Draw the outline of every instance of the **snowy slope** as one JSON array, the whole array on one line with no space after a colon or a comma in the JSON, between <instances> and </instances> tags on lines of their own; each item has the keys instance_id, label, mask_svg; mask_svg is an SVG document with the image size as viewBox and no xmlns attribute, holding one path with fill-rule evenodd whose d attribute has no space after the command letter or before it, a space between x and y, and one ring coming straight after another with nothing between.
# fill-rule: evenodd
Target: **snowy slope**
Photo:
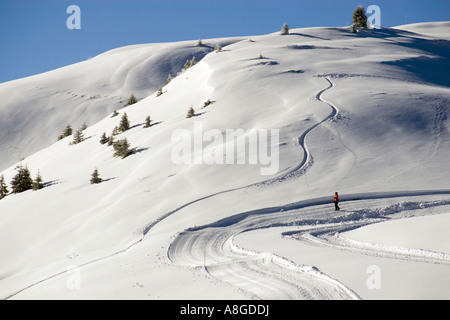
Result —
<instances>
[{"instance_id":1,"label":"snowy slope","mask_svg":"<svg viewBox=\"0 0 450 320\"><path fill-rule=\"evenodd\" d=\"M444 39L449 40L450 36L447 31L449 27L450 22L447 21L443 22L420 23L398 26L394 28L397 29L412 32L416 34L420 34L433 37L439 39Z\"/></svg>"},{"instance_id":2,"label":"snowy slope","mask_svg":"<svg viewBox=\"0 0 450 320\"><path fill-rule=\"evenodd\" d=\"M20 80L29 86L45 87L39 83L44 76L77 94L102 90L104 81L87 84L85 78L91 64L108 79L118 78L109 88L109 95L125 97L131 90L142 99L136 104L120 110L120 116L111 118L107 109L98 105L100 121L89 124L83 143L70 146L71 137L59 141L23 160L34 176L39 169L47 185L45 189L10 195L0 201L0 297L30 299L36 298L225 299L231 298L332 299L435 298L448 300L449 252L441 244L448 236L423 238L434 240L419 254L397 256L395 248L421 245L388 239L375 261L370 230L361 234L346 234L349 229L365 230L375 222L388 234L404 231L402 227L391 228L385 221L397 219L400 224L409 216L439 214L440 222L431 219L424 233L435 234L448 222L450 182L449 89L448 79L436 71L448 69L450 46L447 40L419 34L420 26L414 32L391 29L369 30L354 34L347 29L325 28L295 29L286 37L277 33L240 39L203 40L206 46L199 50L190 43L137 46L113 50L88 61L43 75ZM180 146L173 134L180 131L193 138L205 132L225 133L229 129L240 129L244 132L279 129L279 141L270 140L271 148L279 147L279 163L275 175L261 175L264 164L235 164L174 164L173 151ZM126 137L137 152L124 159L114 158L112 148L98 143L102 132L110 134L126 111L132 128L116 137ZM209 53L200 62L171 81L159 97L153 92L167 76L172 61L178 68L193 51L207 49ZM366 269L374 264L382 270L383 279L397 279L403 273L400 285L368 290ZM67 114L47 113L48 102L61 96L55 92L42 99L37 115L65 125ZM89 103L79 100L85 111L73 114L73 121L85 121L79 114L94 118ZM341 193L342 211L335 212L329 202L335 191ZM90 176L96 166L105 182L97 185L89 184ZM11 82L2 85L3 96L19 95ZM153 46L159 48L155 60L144 67L145 56L151 54ZM2 172L8 182L15 175L14 165ZM155 122L149 129L142 126L148 114ZM198 115L186 120L186 113L191 105ZM217 42L223 44L223 52L211 52ZM247 141L248 156L258 156ZM151 69L157 76L142 80ZM166 67L156 70L164 56ZM12 144L14 133L2 145ZM9 118L16 113L3 108ZM362 248L355 248L355 240L363 243ZM34 135L40 128L27 127ZM208 100L214 102L205 108L201 107ZM31 90L28 99L37 98Z\"/></svg>"},{"instance_id":3,"label":"snowy slope","mask_svg":"<svg viewBox=\"0 0 450 320\"><path fill-rule=\"evenodd\" d=\"M185 62L195 57L198 61L218 44L224 45L239 39L217 39L209 41L211 46L198 47L196 41L169 43L135 45L112 50L82 62L42 74L0 84L0 125L1 129L0 142L0 170L5 168L41 149L54 143L69 122L75 131L84 124L91 125L97 122L115 110L123 108L131 94L141 99L156 91L165 84L169 74L173 77L181 70Z\"/></svg>"}]
</instances>

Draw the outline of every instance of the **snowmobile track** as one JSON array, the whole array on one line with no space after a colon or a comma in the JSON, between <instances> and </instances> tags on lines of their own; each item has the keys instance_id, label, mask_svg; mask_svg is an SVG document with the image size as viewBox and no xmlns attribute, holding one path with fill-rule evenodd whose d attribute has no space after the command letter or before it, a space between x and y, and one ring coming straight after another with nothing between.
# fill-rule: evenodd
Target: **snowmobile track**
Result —
<instances>
[{"instance_id":1,"label":"snowmobile track","mask_svg":"<svg viewBox=\"0 0 450 320\"><path fill-rule=\"evenodd\" d=\"M250 231L274 227L291 227L302 226L302 231L285 232L282 236L301 241L309 245L331 247L335 249L351 251L360 254L366 254L393 259L442 264L450 264L450 258L448 254L417 249L384 247L355 241L350 241L339 234L341 232L389 219L389 216L403 211L422 210L433 207L450 205L450 201L444 196L444 200L436 201L411 203L407 206L395 205L382 209L372 211L364 210L349 212L331 211L331 203L323 198L312 199L281 207L265 208L235 215L208 225L188 229L180 233L170 245L167 254L170 261L179 266L205 271L215 278L237 287L253 296L263 299L359 299L358 295L343 284L311 266L298 265L293 262L272 253L257 252L236 246L233 240L238 235ZM363 195L359 194L343 196L346 206L358 206L359 200L373 200L450 194L450 189L441 191L403 192L382 194L376 193Z\"/></svg>"}]
</instances>

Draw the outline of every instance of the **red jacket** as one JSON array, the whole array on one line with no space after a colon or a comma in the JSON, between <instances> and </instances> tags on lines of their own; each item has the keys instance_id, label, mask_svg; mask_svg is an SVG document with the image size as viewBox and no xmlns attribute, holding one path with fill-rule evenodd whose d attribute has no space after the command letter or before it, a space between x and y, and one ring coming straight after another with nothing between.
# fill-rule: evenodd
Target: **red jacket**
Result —
<instances>
[{"instance_id":1,"label":"red jacket","mask_svg":"<svg viewBox=\"0 0 450 320\"><path fill-rule=\"evenodd\" d=\"M334 202L337 203L339 202L339 197L340 196L336 195L334 197Z\"/></svg>"}]
</instances>

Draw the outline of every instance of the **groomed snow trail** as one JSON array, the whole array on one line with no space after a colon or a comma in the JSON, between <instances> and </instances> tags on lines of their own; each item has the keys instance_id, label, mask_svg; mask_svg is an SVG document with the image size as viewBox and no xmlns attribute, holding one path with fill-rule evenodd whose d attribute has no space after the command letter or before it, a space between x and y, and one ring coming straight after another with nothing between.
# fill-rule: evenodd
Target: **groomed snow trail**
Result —
<instances>
[{"instance_id":1,"label":"groomed snow trail","mask_svg":"<svg viewBox=\"0 0 450 320\"><path fill-rule=\"evenodd\" d=\"M279 256L269 253L260 253L238 247L233 244L234 236L247 230L246 223L236 223L235 225L223 228L219 227L214 227L197 230L182 232L171 245L168 254L170 260L178 265L206 270L211 276L235 286L259 299L278 299L287 300L292 299L296 300L301 299L305 300L318 299L358 299L357 295L337 281L327 276L314 268L306 266L299 266Z\"/></svg>"},{"instance_id":2,"label":"groomed snow trail","mask_svg":"<svg viewBox=\"0 0 450 320\"><path fill-rule=\"evenodd\" d=\"M423 210L434 207L450 205L448 198L449 191L441 191L435 193L445 195L442 200L408 202L400 201L386 207L372 210L360 209L362 199L368 201L365 205L373 206L383 198L397 201L396 197L425 197L434 193L430 192L409 192L386 194L349 195L345 205L350 211L334 211L331 204L322 198L313 199L288 206L276 208L265 208L235 215L212 224L187 230L179 234L169 247L168 256L171 261L180 266L207 271L213 277L235 286L257 298L266 299L359 299L358 295L339 281L324 274L314 267L296 264L272 253L257 252L236 246L232 241L237 235L253 230L285 226L302 229L286 232L282 236L292 238L314 246L326 246L341 250L348 250L355 253L372 255L395 259L443 264L450 264L449 254L416 249L387 247L347 240L338 233L370 224L390 219L390 216L406 211Z\"/></svg>"}]
</instances>

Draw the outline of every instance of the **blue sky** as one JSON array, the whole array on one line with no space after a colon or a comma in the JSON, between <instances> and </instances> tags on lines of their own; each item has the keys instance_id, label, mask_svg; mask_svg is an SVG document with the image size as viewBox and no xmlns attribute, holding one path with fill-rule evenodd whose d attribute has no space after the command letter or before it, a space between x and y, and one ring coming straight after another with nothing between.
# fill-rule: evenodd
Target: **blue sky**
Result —
<instances>
[{"instance_id":1,"label":"blue sky","mask_svg":"<svg viewBox=\"0 0 450 320\"><path fill-rule=\"evenodd\" d=\"M351 23L353 10L359 5L378 5L381 10L381 26L388 27L409 23L436 21L450 21L450 0L270 0L0 0L0 83L40 73L85 60L108 50L127 45L145 43L167 42L237 36L247 36L265 34L278 31L285 22L292 28L313 27L319 26L330 27L344 26ZM66 12L69 5L76 5L80 8L81 29L68 30L66 22L71 15Z\"/></svg>"}]
</instances>

